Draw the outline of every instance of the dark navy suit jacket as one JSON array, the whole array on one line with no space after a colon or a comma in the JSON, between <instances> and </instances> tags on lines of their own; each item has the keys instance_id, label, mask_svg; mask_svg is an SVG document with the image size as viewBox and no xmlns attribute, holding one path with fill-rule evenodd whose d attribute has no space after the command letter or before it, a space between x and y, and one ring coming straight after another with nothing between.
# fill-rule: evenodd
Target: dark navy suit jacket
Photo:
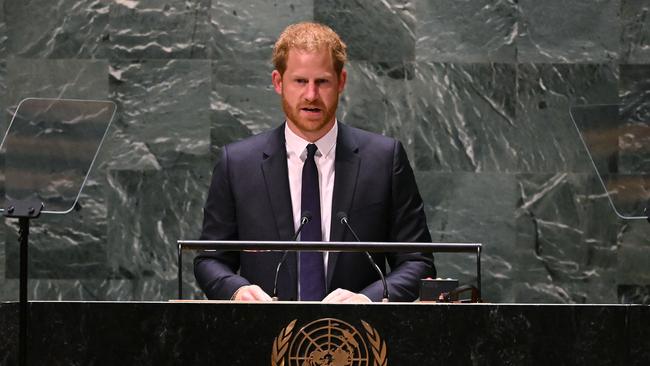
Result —
<instances>
[{"instance_id":1,"label":"dark navy suit jacket","mask_svg":"<svg viewBox=\"0 0 650 366\"><path fill-rule=\"evenodd\" d=\"M333 195L330 241L353 241L353 237L335 217L338 212L346 212L354 229L362 241L391 242L430 242L431 238L427 227L422 201L404 149L397 140L344 125L339 122L335 161L335 179ZM294 227L283 125L278 128L225 146L220 160L215 167L204 211L204 218L201 240L290 240L294 234ZM282 254L274 252L258 252L204 251L197 256L194 263L195 275L200 286L210 299L229 299L240 286L256 284L269 294L272 293L275 270ZM387 277L391 301L412 301L418 297L419 278L436 275L432 255L423 253L372 253L373 257L385 273L387 262L391 270ZM377 274L363 253L329 252L327 273L327 293L341 287L367 296L374 301L382 299L382 285ZM297 266L295 253L291 252L280 273L277 296L282 300L292 300L297 298Z\"/></svg>"}]
</instances>

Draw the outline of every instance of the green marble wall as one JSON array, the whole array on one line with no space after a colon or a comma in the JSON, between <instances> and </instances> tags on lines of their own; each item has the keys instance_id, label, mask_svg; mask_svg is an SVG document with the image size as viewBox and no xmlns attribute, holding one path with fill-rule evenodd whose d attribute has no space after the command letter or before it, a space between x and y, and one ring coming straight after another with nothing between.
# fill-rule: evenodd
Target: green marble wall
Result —
<instances>
[{"instance_id":1,"label":"green marble wall","mask_svg":"<svg viewBox=\"0 0 650 366\"><path fill-rule=\"evenodd\" d=\"M119 108L107 142L83 192L79 207L68 216L41 217L32 226L29 297L40 300L166 300L176 296L176 239L198 238L204 201L216 152L221 145L276 126L283 120L278 98L271 87L269 58L273 42L285 25L304 20L316 20L332 26L349 45L349 83L340 105L339 118L349 124L399 138L407 147L425 202L434 241L467 241L484 243L483 281L486 300L497 302L605 303L650 301L650 225L646 222L626 222L616 218L597 180L568 113L573 104L623 103L633 107L635 117L648 116L650 73L650 3L639 0L534 1L530 0L355 0L238 1L200 0L0 0L0 124L4 130L19 101L26 97L111 99ZM18 299L18 251L15 221L5 219L0 246L0 301ZM475 265L471 255L437 255L439 274L473 282ZM616 173L650 170L649 157L629 156L622 144ZM191 257L185 263L185 292L201 299L191 274Z\"/></svg>"}]
</instances>

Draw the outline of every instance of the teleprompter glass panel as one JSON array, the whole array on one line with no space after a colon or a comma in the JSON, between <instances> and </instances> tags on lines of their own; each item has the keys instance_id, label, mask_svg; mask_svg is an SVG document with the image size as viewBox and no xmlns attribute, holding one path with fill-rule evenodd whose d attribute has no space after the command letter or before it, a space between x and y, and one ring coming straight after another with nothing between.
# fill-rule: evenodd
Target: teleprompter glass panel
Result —
<instances>
[{"instance_id":1,"label":"teleprompter glass panel","mask_svg":"<svg viewBox=\"0 0 650 366\"><path fill-rule=\"evenodd\" d=\"M113 102L107 101L48 99L28 98L20 102L2 142L0 152L4 160L4 180L5 196L1 197L0 208L5 209L10 202L33 199L44 203L43 213L58 213L63 214L71 211L75 205L115 113L116 107Z\"/></svg>"},{"instance_id":2,"label":"teleprompter glass panel","mask_svg":"<svg viewBox=\"0 0 650 366\"><path fill-rule=\"evenodd\" d=\"M650 172L650 126L645 118L637 118L630 115L619 105L584 105L571 107L571 116L613 208L618 216L625 219L646 219L648 215L648 207L650 200L650 180L647 172Z\"/></svg>"}]
</instances>

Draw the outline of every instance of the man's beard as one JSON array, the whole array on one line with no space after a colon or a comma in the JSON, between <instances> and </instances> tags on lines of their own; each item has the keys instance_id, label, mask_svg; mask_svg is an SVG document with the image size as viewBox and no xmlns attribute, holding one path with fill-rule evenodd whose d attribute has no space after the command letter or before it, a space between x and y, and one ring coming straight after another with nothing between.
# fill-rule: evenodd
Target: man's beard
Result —
<instances>
[{"instance_id":1,"label":"man's beard","mask_svg":"<svg viewBox=\"0 0 650 366\"><path fill-rule=\"evenodd\" d=\"M319 131L334 119L338 103L338 94L332 106L328 109L321 103L311 104L307 103L303 103L294 107L290 105L284 96L282 96L282 104L286 117L292 122L302 131L313 132ZM316 120L311 120L299 115L302 108L319 108L322 115L322 119Z\"/></svg>"}]
</instances>

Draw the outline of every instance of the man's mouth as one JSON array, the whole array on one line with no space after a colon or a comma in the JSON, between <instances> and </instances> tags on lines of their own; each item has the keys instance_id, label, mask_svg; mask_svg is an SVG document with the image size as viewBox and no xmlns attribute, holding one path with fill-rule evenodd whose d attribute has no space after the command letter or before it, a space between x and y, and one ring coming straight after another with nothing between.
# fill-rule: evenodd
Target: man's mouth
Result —
<instances>
[{"instance_id":1,"label":"man's mouth","mask_svg":"<svg viewBox=\"0 0 650 366\"><path fill-rule=\"evenodd\" d=\"M301 110L312 113L317 113L321 111L321 109L316 107L302 107Z\"/></svg>"}]
</instances>

